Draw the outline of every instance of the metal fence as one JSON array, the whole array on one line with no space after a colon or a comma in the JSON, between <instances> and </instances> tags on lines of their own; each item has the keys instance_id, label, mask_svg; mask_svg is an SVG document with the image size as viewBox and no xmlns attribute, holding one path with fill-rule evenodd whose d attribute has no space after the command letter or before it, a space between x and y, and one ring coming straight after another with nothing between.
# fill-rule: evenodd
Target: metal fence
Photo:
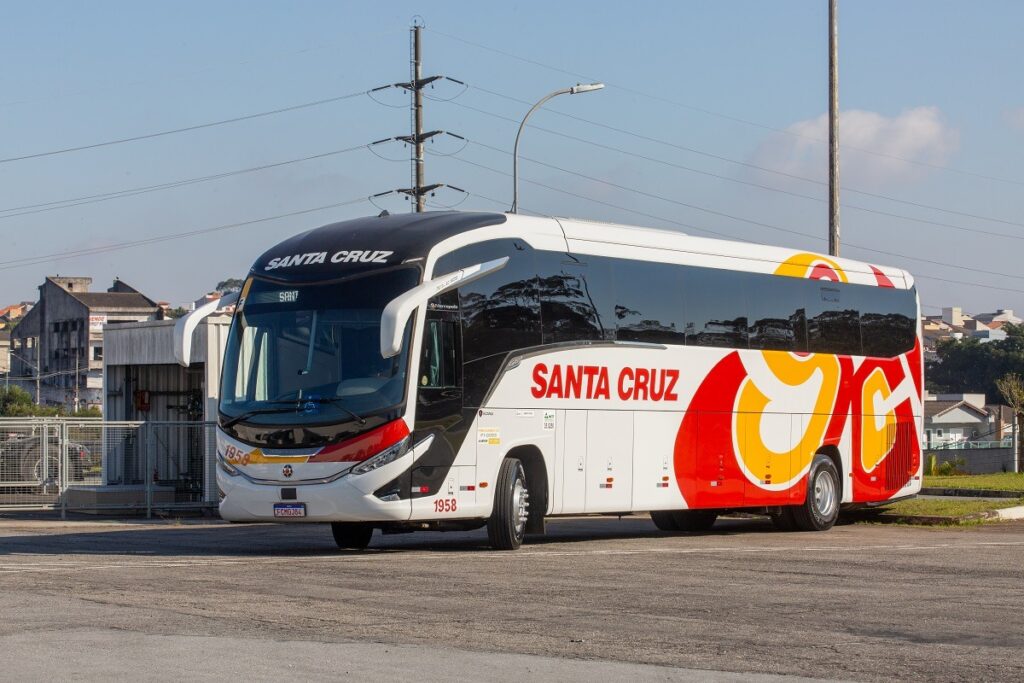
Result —
<instances>
[{"instance_id":1,"label":"metal fence","mask_svg":"<svg viewBox=\"0 0 1024 683\"><path fill-rule=\"evenodd\" d=\"M63 511L99 512L118 510L151 513L155 510L187 507L194 508L214 506L218 500L215 479L215 422L113 422L94 419L23 419L1 418L0 423L0 509L59 509Z\"/></svg>"}]
</instances>

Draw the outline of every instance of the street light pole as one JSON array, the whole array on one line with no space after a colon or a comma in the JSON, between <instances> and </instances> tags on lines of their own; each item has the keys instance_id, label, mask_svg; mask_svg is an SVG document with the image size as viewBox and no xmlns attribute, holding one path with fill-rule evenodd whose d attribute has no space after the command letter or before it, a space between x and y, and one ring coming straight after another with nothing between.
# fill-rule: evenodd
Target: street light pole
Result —
<instances>
[{"instance_id":1,"label":"street light pole","mask_svg":"<svg viewBox=\"0 0 1024 683\"><path fill-rule=\"evenodd\" d=\"M572 87L558 90L548 94L538 101L525 115L519 127L515 140L513 156L513 200L510 213L518 213L518 151L521 134L530 115L550 99L563 94L577 94L595 91L605 88L603 83L598 82L589 84L578 84Z\"/></svg>"}]
</instances>

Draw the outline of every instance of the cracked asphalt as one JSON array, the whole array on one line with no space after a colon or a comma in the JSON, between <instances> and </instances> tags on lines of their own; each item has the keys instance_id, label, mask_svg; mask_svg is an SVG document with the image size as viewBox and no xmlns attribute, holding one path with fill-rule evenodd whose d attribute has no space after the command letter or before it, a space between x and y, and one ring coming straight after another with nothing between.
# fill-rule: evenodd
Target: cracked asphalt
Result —
<instances>
[{"instance_id":1,"label":"cracked asphalt","mask_svg":"<svg viewBox=\"0 0 1024 683\"><path fill-rule=\"evenodd\" d=\"M776 532L762 520L721 520L709 534L674 536L658 532L647 518L577 518L550 521L548 536L532 540L518 552L489 551L485 532L376 536L368 552L345 553L335 550L328 526L319 525L232 525L218 522L52 521L0 517L0 669L9 680L130 677L141 680L312 677L514 680L556 678L568 680L776 680L793 677L838 680L1022 680L1024 671L1024 521L949 529L846 524L820 534Z\"/></svg>"}]
</instances>

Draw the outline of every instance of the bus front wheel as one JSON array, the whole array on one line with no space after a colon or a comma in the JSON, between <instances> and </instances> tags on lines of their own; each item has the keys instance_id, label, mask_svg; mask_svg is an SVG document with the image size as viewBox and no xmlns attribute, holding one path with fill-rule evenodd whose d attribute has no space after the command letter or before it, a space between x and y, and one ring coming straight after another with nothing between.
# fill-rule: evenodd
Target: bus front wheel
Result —
<instances>
[{"instance_id":1,"label":"bus front wheel","mask_svg":"<svg viewBox=\"0 0 1024 683\"><path fill-rule=\"evenodd\" d=\"M835 523L838 517L842 492L839 474L832 460L826 455L820 453L815 455L808 474L807 495L804 504L791 508L791 515L797 529L803 531L822 531L830 529Z\"/></svg>"},{"instance_id":2,"label":"bus front wheel","mask_svg":"<svg viewBox=\"0 0 1024 683\"><path fill-rule=\"evenodd\" d=\"M514 550L520 547L525 536L526 524L529 514L529 496L527 491L525 474L521 461L515 458L506 458L501 465L496 482L493 512L487 522L488 541L495 550Z\"/></svg>"},{"instance_id":3,"label":"bus front wheel","mask_svg":"<svg viewBox=\"0 0 1024 683\"><path fill-rule=\"evenodd\" d=\"M373 527L366 524L354 523L335 522L331 524L332 534L337 545L340 549L353 550L363 550L368 547L373 533Z\"/></svg>"}]
</instances>

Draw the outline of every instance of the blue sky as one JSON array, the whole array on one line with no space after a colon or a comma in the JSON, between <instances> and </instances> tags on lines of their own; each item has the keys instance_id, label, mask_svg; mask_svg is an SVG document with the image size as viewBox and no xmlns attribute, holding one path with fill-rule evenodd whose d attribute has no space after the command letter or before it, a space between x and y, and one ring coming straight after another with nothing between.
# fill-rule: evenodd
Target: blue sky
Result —
<instances>
[{"instance_id":1,"label":"blue sky","mask_svg":"<svg viewBox=\"0 0 1024 683\"><path fill-rule=\"evenodd\" d=\"M429 93L425 125L462 134L470 144L439 138L427 160L427 180L450 183L470 192L440 191L434 201L464 209L505 210L511 198L510 151L517 124L530 102L585 75L609 83L604 92L556 99L537 114L521 145L522 162L521 207L528 210L677 229L822 251L826 249L827 219L824 115L827 104L827 1L723 2L538 2L472 3L352 2L6 3L0 14L0 160L189 126L367 90L408 78L408 25L413 14L425 17L424 74L445 74L470 84L465 90L446 82ZM1024 171L1024 92L1019 89L1024 5L1014 2L840 0L840 79L844 256L907 268L918 275L922 301L929 306L962 305L970 310L1024 309ZM361 198L409 183L408 151L395 144L317 159L160 191L29 214L17 207L167 183L311 156L409 132L408 98L394 90L287 113L152 139L0 164L1 303L33 298L46 274L91 275L98 289L118 275L154 298L180 303L195 298L226 276L241 276L265 247L311 226L380 211L366 202L130 248L64 258L50 256L270 217ZM400 198L376 200L392 212L407 210Z\"/></svg>"}]
</instances>

